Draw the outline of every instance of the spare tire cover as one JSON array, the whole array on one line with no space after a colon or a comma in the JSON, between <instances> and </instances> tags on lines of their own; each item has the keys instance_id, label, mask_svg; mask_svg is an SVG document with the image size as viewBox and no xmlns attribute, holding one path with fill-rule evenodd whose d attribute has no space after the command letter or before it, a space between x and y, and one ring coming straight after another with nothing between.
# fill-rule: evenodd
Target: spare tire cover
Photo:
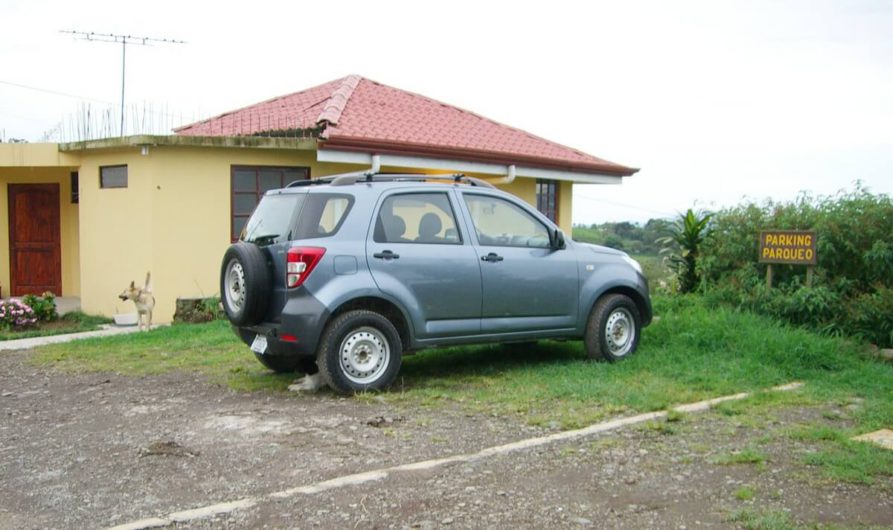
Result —
<instances>
[{"instance_id":1,"label":"spare tire cover","mask_svg":"<svg viewBox=\"0 0 893 530\"><path fill-rule=\"evenodd\" d=\"M238 326L246 326L255 324L261 321L265 315L272 286L270 269L264 251L256 245L240 241L230 246L225 253L221 267L220 286L221 299L225 312L231 323Z\"/></svg>"}]
</instances>

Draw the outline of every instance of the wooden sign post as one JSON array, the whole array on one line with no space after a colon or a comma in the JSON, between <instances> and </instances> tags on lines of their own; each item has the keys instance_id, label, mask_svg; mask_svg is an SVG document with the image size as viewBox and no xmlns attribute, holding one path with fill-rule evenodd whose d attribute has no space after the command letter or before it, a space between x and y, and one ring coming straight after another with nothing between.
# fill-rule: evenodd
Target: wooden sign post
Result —
<instances>
[{"instance_id":1,"label":"wooden sign post","mask_svg":"<svg viewBox=\"0 0 893 530\"><path fill-rule=\"evenodd\" d=\"M768 288L772 288L773 274L772 264L807 265L807 274L806 283L810 287L813 279L814 267L817 263L816 240L816 233L812 231L778 230L767 230L760 233L759 263L768 263L766 279Z\"/></svg>"}]
</instances>

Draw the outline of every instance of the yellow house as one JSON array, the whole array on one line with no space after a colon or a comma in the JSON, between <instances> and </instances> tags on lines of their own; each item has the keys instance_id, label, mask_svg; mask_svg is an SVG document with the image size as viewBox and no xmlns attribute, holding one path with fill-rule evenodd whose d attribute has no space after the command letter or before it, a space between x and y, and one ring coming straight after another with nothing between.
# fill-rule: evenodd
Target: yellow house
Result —
<instances>
[{"instance_id":1,"label":"yellow house","mask_svg":"<svg viewBox=\"0 0 893 530\"><path fill-rule=\"evenodd\" d=\"M171 321L177 298L217 296L220 258L239 233L262 192L296 180L376 167L383 172L462 173L484 178L531 203L569 232L571 228L573 183L618 183L636 171L548 141L439 102L355 76L348 77L183 127L168 136L136 136L61 144L0 144L0 290L4 296L51 291L58 295L78 298L84 312L107 315L134 311L131 302L123 303L116 297L132 280L140 284L149 270L157 302L155 322Z\"/></svg>"}]
</instances>

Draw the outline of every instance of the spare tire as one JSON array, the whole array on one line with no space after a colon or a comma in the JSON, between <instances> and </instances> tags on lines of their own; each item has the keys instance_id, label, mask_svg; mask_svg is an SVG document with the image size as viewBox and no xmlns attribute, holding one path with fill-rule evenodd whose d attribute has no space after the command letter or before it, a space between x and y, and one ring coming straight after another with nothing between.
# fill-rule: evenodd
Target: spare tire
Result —
<instances>
[{"instance_id":1,"label":"spare tire","mask_svg":"<svg viewBox=\"0 0 893 530\"><path fill-rule=\"evenodd\" d=\"M220 282L221 299L225 312L231 323L237 326L253 325L261 321L265 315L271 290L271 274L264 251L253 243L237 242L229 247L225 253L222 264Z\"/></svg>"}]
</instances>

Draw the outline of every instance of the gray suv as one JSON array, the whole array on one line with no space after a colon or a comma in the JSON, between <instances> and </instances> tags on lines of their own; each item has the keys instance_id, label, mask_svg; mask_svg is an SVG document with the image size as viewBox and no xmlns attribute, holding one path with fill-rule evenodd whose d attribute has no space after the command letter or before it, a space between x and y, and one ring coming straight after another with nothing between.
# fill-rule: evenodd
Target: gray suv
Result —
<instances>
[{"instance_id":1,"label":"gray suv","mask_svg":"<svg viewBox=\"0 0 893 530\"><path fill-rule=\"evenodd\" d=\"M319 372L326 383L339 393L386 388L396 377L404 354L431 347L498 342L529 342L541 339L583 339L589 357L614 362L635 352L642 328L651 322L652 312L648 286L638 263L620 251L572 241L538 211L516 197L500 191L484 181L464 176L392 175L357 173L299 182L264 194L237 242L227 249L221 267L221 298L230 323L262 364L275 371Z\"/></svg>"}]
</instances>

